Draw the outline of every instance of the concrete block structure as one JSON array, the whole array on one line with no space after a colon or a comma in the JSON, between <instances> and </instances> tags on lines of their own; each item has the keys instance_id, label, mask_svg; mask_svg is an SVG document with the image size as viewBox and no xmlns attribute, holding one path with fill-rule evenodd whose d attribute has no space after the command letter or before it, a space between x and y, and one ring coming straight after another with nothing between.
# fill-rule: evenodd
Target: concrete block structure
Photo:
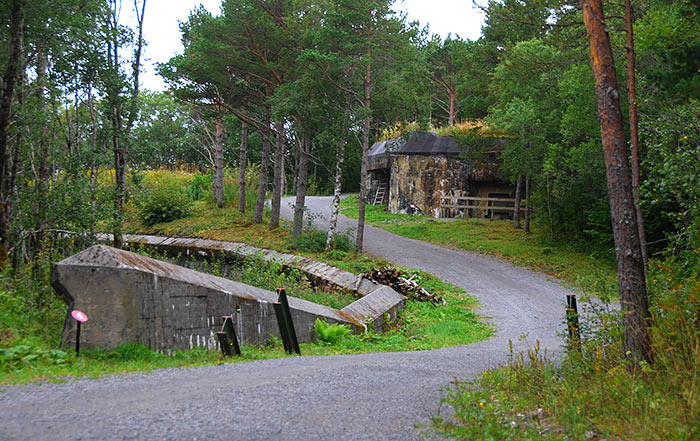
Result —
<instances>
[{"instance_id":1,"label":"concrete block structure","mask_svg":"<svg viewBox=\"0 0 700 441\"><path fill-rule=\"evenodd\" d=\"M480 146L478 155L470 151L470 147L459 145L453 138L446 136L439 136L431 132L413 131L403 137L379 142L373 145L368 153L368 199L370 203L386 204L390 213L405 213L411 211L409 207L413 205L426 215L440 217L442 199L451 194L456 194L481 198L513 198L514 187L500 179L500 153L507 140L495 138L485 138L481 140L489 145L488 150Z\"/></svg>"},{"instance_id":2,"label":"concrete block structure","mask_svg":"<svg viewBox=\"0 0 700 441\"><path fill-rule=\"evenodd\" d=\"M220 330L224 314L232 316L240 343L262 344L271 336L281 337L272 304L278 300L276 293L104 245L96 245L53 265L51 269L51 284L69 306L62 336L62 346L71 348L75 343L76 323L69 315L75 308L87 314L89 320L81 325L81 346L86 347L110 349L124 343L140 342L155 350L164 352L202 347L213 349L217 347L216 331ZM347 324L359 331L365 329L367 323L395 317L396 311L404 305L404 297L384 285L368 287L367 280L357 281L357 287L363 286L364 296L341 311L289 296L289 303L296 333L300 342L312 341L315 320L320 317L331 323ZM195 244L190 243L190 249L194 249Z\"/></svg>"}]
</instances>

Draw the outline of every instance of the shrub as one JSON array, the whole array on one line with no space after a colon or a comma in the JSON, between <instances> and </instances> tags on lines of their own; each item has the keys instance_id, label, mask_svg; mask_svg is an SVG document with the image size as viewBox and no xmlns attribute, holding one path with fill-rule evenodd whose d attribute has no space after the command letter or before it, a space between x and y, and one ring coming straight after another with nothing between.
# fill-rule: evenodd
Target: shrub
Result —
<instances>
[{"instance_id":1,"label":"shrub","mask_svg":"<svg viewBox=\"0 0 700 441\"><path fill-rule=\"evenodd\" d=\"M187 195L183 187L177 186L171 183L167 183L145 191L137 203L139 216L142 223L146 226L151 226L159 223L172 221L187 216L190 210L191 200Z\"/></svg>"},{"instance_id":2,"label":"shrub","mask_svg":"<svg viewBox=\"0 0 700 441\"><path fill-rule=\"evenodd\" d=\"M192 200L201 200L205 198L208 194L211 194L213 176L211 172L203 175L198 172L196 172L192 177L191 181L186 184L186 188L187 192Z\"/></svg>"}]
</instances>

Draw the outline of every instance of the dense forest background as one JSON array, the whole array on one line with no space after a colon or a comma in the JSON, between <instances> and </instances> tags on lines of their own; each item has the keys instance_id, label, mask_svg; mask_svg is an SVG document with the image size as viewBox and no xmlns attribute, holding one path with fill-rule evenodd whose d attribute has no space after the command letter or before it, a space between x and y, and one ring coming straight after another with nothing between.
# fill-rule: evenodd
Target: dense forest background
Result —
<instances>
[{"instance_id":1,"label":"dense forest background","mask_svg":"<svg viewBox=\"0 0 700 441\"><path fill-rule=\"evenodd\" d=\"M16 268L42 254L54 234L68 231L88 236L98 230L121 234L124 206L139 185L139 171L161 168L183 168L209 175L217 204L246 202L224 199L221 181L225 169L232 173L256 165L261 184L254 216L261 223L264 198L273 190L272 227L279 223L279 195L297 194L298 218L294 228L300 228L304 194L330 194L341 181L343 191L361 191L362 155L374 141L405 126L437 129L477 120L512 137L504 157L504 180L532 182L529 204L535 209L537 223L554 240L596 245L590 249L612 254L613 240L590 53L579 4L552 0L480 2L487 16L480 40L470 41L452 35L443 40L392 11L392 1L364 0L223 0L220 16L196 8L181 24L184 51L159 67L170 88L165 93L139 89L142 41L140 29L120 24L118 0L66 0L62 2L10 0L0 3L1 65L0 100L0 235L4 257ZM697 264L700 235L700 8L694 1L634 0L634 40L641 165L640 195L651 255L664 250L687 257L690 265ZM628 48L624 4L605 1L626 122L629 114L626 76ZM121 6L135 8L142 22L145 1Z\"/></svg>"}]
</instances>

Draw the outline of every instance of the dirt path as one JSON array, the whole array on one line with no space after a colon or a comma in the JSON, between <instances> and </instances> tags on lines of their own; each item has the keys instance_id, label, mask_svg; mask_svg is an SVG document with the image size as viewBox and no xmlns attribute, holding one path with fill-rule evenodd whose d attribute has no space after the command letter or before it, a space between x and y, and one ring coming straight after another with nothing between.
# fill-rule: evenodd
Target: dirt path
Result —
<instances>
[{"instance_id":1,"label":"dirt path","mask_svg":"<svg viewBox=\"0 0 700 441\"><path fill-rule=\"evenodd\" d=\"M367 250L402 265L423 269L462 287L481 301L483 314L491 318L498 330L495 337L487 341L460 347L421 352L385 353L324 357L299 357L198 368L157 370L152 373L81 380L73 382L8 388L0 394L0 440L128 439L169 440L311 440L424 440L425 430L415 426L426 425L439 410L443 388L456 378L467 379L507 359L508 339L516 340L525 333L533 344L537 338L547 350L557 352L561 346L557 334L562 326L566 290L542 276L497 260L470 253L453 251L401 237L370 227L366 231ZM312 211L323 215L329 204L329 198L309 198L308 205ZM353 222L343 217L343 226L351 226ZM290 215L284 200L285 217Z\"/></svg>"}]
</instances>

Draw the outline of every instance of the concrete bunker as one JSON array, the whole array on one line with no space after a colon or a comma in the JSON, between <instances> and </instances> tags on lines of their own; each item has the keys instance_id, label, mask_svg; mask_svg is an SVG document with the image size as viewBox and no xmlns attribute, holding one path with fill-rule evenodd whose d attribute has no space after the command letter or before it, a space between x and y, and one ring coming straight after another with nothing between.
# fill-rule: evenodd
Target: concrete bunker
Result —
<instances>
[{"instance_id":1,"label":"concrete bunker","mask_svg":"<svg viewBox=\"0 0 700 441\"><path fill-rule=\"evenodd\" d=\"M389 213L410 213L412 205L419 208L423 213L435 217L454 217L458 215L480 218L512 218L514 187L500 178L500 153L506 140L497 138L484 138L490 146L470 160L470 146L459 145L452 137L437 135L431 132L414 131L403 137L379 142L373 145L368 154L368 201L376 205L386 203ZM459 203L473 208L458 207Z\"/></svg>"},{"instance_id":2,"label":"concrete bunker","mask_svg":"<svg viewBox=\"0 0 700 441\"><path fill-rule=\"evenodd\" d=\"M104 245L96 245L53 265L51 269L51 284L69 306L62 336L61 346L72 347L75 343L76 324L70 317L70 310L77 309L87 313L90 320L82 325L81 346L110 349L124 343L140 342L157 351L185 350L196 347L217 348L216 332L220 329L223 315L232 315L239 341L246 344L263 344L271 336L280 336L272 303L277 301L277 295L272 292ZM368 323L381 330L385 319L393 319L405 301L402 295L390 288L321 264L330 276L329 282L355 290L361 298L340 310L289 296L289 302L296 333L300 342L309 342L314 338L313 329L316 318L324 318L330 323L348 324L358 332L364 330ZM126 239L136 244L135 239L154 246L158 243L188 242L188 249L195 250L194 239L173 239L148 236L131 236ZM224 248L242 245L206 240L207 245L202 252L223 252ZM260 255L260 249L251 246L247 251Z\"/></svg>"}]
</instances>

